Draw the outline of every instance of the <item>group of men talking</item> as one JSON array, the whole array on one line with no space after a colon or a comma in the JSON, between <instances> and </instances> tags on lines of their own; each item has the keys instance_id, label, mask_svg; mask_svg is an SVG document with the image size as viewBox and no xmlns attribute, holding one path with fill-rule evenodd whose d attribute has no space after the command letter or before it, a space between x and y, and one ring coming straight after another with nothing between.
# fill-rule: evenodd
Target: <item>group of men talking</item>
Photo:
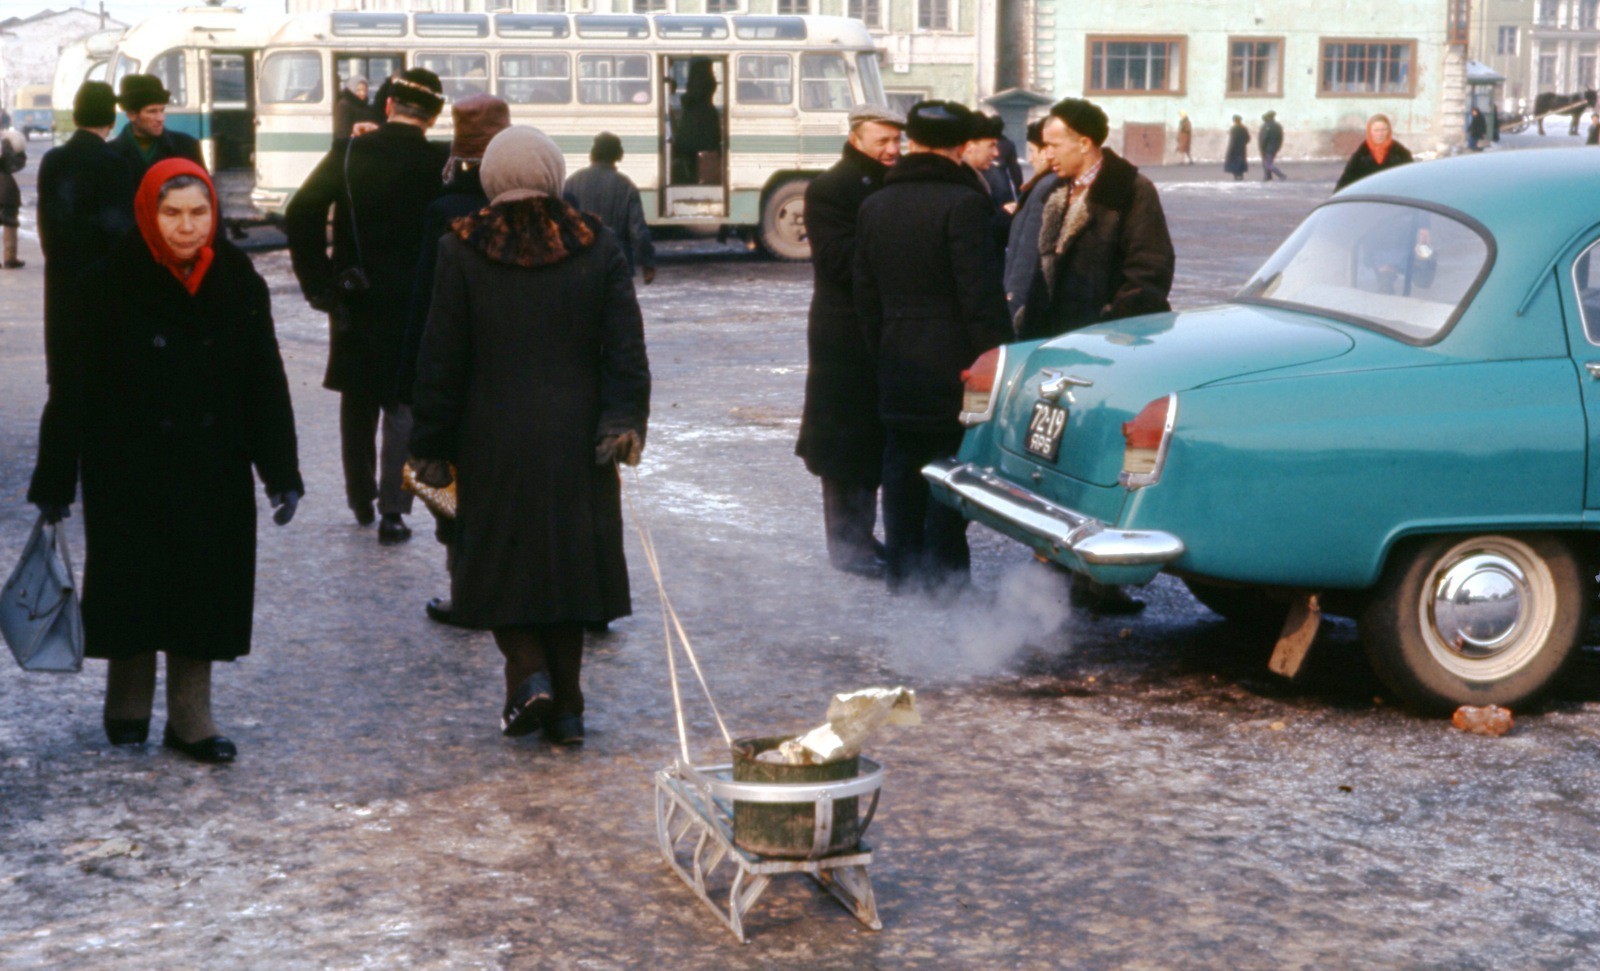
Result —
<instances>
[{"instance_id":1,"label":"group of men talking","mask_svg":"<svg viewBox=\"0 0 1600 971\"><path fill-rule=\"evenodd\" d=\"M965 584L971 571L965 519L957 510L932 501L921 467L960 448L963 374L983 352L1005 343L1050 337L1103 321L1168 310L1175 256L1157 190L1134 166L1105 146L1110 127L1104 111L1086 100L1067 97L1028 130L1036 174L1019 185L1003 177L1000 121L947 101L920 101L904 116L877 105L853 110L841 161L809 184L804 205L816 280L808 324L809 365L804 414L796 452L822 481L826 542L831 564L845 572L886 579L890 592L938 591ZM1119 590L1075 580L1073 602L1104 613L1131 612L1144 606ZM874 538L878 491L882 489L884 543Z\"/></svg>"}]
</instances>

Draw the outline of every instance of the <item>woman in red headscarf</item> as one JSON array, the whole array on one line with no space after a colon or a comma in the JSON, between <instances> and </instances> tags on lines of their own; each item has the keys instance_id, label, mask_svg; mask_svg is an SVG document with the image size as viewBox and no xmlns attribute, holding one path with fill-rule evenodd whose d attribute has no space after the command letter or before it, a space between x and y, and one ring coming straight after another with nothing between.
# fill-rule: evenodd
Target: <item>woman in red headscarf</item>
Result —
<instances>
[{"instance_id":1,"label":"woman in red headscarf","mask_svg":"<svg viewBox=\"0 0 1600 971\"><path fill-rule=\"evenodd\" d=\"M202 762L231 762L237 749L215 726L210 711L211 664L249 653L255 576L256 505L252 471L260 476L280 524L288 523L305 488L299 472L292 405L272 321L267 287L244 254L218 237L216 192L204 170L186 159L168 159L148 170L135 197L136 229L81 278L68 311L69 335L52 352L50 393L41 427L39 454L28 497L51 522L67 514L81 480L87 547L82 602L87 655L110 661L103 725L112 744L140 744L148 734L159 652L166 652L168 714L163 744Z\"/></svg>"},{"instance_id":2,"label":"woman in red headscarf","mask_svg":"<svg viewBox=\"0 0 1600 971\"><path fill-rule=\"evenodd\" d=\"M1375 114L1368 120L1365 139L1348 160L1346 168L1336 184L1336 191L1372 174L1412 162L1413 158L1408 149L1393 138L1392 125L1388 117L1382 114Z\"/></svg>"}]
</instances>

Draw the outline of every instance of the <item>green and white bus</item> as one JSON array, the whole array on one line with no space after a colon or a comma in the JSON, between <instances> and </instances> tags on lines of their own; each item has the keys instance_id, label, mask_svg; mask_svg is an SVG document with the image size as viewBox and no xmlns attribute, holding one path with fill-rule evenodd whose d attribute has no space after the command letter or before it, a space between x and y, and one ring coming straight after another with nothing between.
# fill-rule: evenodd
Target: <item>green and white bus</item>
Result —
<instances>
[{"instance_id":1,"label":"green and white bus","mask_svg":"<svg viewBox=\"0 0 1600 971\"><path fill-rule=\"evenodd\" d=\"M626 155L620 167L639 187L650 223L749 233L781 259L808 258L803 222L803 192L810 178L836 162L847 131L847 113L857 103L886 103L874 41L860 21L836 17L691 15L333 12L292 16L283 22L261 52L258 66L255 206L269 215L281 215L293 194L331 145L332 106L342 83L353 75L366 76L374 89L397 70L422 66L440 75L448 101L478 93L492 93L509 102L514 122L536 125L551 135L566 155L569 170L585 165L594 135L607 129L620 137ZM430 137L450 138L448 109Z\"/></svg>"}]
</instances>

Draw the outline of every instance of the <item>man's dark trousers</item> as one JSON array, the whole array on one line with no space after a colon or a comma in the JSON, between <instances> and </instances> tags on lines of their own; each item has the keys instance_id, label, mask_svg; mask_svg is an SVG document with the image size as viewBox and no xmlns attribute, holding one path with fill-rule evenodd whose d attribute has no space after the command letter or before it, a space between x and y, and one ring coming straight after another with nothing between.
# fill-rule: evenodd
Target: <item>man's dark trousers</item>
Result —
<instances>
[{"instance_id":1,"label":"man's dark trousers","mask_svg":"<svg viewBox=\"0 0 1600 971\"><path fill-rule=\"evenodd\" d=\"M966 538L967 521L959 511L931 498L928 481L922 476L922 468L935 459L955 455L964 436L959 425L946 430L932 431L888 429L882 484L889 587L895 592L909 583L922 583L931 589L950 581L965 583L970 569L970 554Z\"/></svg>"}]
</instances>

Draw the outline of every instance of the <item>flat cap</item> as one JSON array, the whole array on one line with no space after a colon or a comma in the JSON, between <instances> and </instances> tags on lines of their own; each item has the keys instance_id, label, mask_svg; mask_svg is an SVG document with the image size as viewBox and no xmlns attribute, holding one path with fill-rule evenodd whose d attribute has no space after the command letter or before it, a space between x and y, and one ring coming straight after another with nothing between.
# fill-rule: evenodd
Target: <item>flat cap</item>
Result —
<instances>
[{"instance_id":1,"label":"flat cap","mask_svg":"<svg viewBox=\"0 0 1600 971\"><path fill-rule=\"evenodd\" d=\"M848 116L849 125L852 129L861 124L870 122L890 125L905 129L907 122L906 116L885 105L869 104L860 104L851 109Z\"/></svg>"}]
</instances>

